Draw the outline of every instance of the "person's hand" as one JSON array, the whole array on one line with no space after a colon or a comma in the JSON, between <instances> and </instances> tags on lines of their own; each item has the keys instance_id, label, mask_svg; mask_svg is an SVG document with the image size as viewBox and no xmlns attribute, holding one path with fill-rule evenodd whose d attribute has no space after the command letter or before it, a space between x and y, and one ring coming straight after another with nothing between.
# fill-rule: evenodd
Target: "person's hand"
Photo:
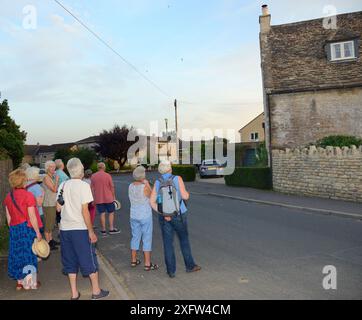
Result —
<instances>
[{"instance_id":1,"label":"person's hand","mask_svg":"<svg viewBox=\"0 0 362 320\"><path fill-rule=\"evenodd\" d=\"M165 217L165 219L164 217L165 221L170 222L172 219L172 217Z\"/></svg>"},{"instance_id":2,"label":"person's hand","mask_svg":"<svg viewBox=\"0 0 362 320\"><path fill-rule=\"evenodd\" d=\"M94 231L90 231L89 233L89 237L90 241L92 244L96 243L98 239L97 238L96 233L95 235Z\"/></svg>"},{"instance_id":3,"label":"person's hand","mask_svg":"<svg viewBox=\"0 0 362 320\"><path fill-rule=\"evenodd\" d=\"M36 235L38 241L41 241L42 240L42 236L40 232L39 231Z\"/></svg>"},{"instance_id":4,"label":"person's hand","mask_svg":"<svg viewBox=\"0 0 362 320\"><path fill-rule=\"evenodd\" d=\"M56 182L59 182L60 177L57 175L55 177Z\"/></svg>"}]
</instances>

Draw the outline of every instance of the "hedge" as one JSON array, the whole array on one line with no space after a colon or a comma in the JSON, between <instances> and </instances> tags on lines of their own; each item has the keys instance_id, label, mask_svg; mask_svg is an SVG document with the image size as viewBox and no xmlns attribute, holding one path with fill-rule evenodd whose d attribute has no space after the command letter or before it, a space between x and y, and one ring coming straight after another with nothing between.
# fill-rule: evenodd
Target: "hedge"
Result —
<instances>
[{"instance_id":1,"label":"hedge","mask_svg":"<svg viewBox=\"0 0 362 320\"><path fill-rule=\"evenodd\" d=\"M262 168L252 167L237 167L232 175L226 176L224 177L226 185L231 186L249 187L259 189L272 189L272 182L271 169L267 167Z\"/></svg>"},{"instance_id":2,"label":"hedge","mask_svg":"<svg viewBox=\"0 0 362 320\"><path fill-rule=\"evenodd\" d=\"M191 165L173 165L172 168L172 173L175 175L181 176L185 182L190 182L195 181L196 177L196 170L195 166Z\"/></svg>"}]
</instances>

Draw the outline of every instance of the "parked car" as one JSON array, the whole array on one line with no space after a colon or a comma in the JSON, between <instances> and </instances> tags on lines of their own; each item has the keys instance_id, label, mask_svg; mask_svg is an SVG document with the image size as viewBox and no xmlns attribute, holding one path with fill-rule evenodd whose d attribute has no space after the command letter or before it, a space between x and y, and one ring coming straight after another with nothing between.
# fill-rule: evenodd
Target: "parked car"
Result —
<instances>
[{"instance_id":1,"label":"parked car","mask_svg":"<svg viewBox=\"0 0 362 320\"><path fill-rule=\"evenodd\" d=\"M213 159L210 160L203 160L199 168L200 179L208 176L223 176L224 166L219 164L217 160Z\"/></svg>"}]
</instances>

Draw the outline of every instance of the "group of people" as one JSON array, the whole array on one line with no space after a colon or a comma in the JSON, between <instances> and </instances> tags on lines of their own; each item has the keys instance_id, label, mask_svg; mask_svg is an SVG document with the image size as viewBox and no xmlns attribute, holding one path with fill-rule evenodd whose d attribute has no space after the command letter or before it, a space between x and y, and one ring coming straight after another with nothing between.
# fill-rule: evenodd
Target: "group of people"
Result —
<instances>
[{"instance_id":1,"label":"group of people","mask_svg":"<svg viewBox=\"0 0 362 320\"><path fill-rule=\"evenodd\" d=\"M17 281L16 290L30 289L25 280L29 275L28 267L31 266L36 270L41 259L37 258L32 249L34 239L47 241L51 250L57 250L60 245L63 273L68 275L71 291L71 300L77 300L81 297L77 287L77 275L80 271L84 277L89 277L92 288L92 299L97 300L108 296L110 292L100 287L98 275L98 264L94 244L98 241L94 225L97 211L100 218L100 235L104 237L121 233L114 225L114 220L117 201L112 177L108 174L104 163L98 163L98 172L94 174L89 170L85 170L79 158L72 158L67 163L68 176L64 171L65 167L62 160L48 161L45 165L46 174L40 184L39 167L24 166L10 173L9 180L11 191L6 197L4 202L6 210L7 221L10 229L8 268L8 276ZM178 236L187 272L196 272L202 269L194 262L188 237L186 201L190 198L181 177L173 176L171 162L165 161L159 165L160 177L152 188L146 177L146 169L142 166L137 167L133 173L134 181L129 187L131 239L131 267L136 267L142 263L137 256L142 244L145 271L157 270L159 266L151 261L153 225L152 209L159 212L159 193L163 181L171 181L179 200L178 209L172 216L159 214L158 218L162 233L165 261L168 275L173 278L176 272L176 261L173 243L174 233ZM59 230L58 241L54 239L56 225ZM31 290L41 286L38 280ZM107 215L108 215L108 232L106 226Z\"/></svg>"}]
</instances>

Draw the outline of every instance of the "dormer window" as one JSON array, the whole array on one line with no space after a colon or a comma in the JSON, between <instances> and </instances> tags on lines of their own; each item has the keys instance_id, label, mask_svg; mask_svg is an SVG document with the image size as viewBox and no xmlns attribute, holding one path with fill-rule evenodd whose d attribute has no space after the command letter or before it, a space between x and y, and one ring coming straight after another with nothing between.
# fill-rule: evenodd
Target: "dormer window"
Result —
<instances>
[{"instance_id":1,"label":"dormer window","mask_svg":"<svg viewBox=\"0 0 362 320\"><path fill-rule=\"evenodd\" d=\"M333 61L347 60L356 58L356 50L355 46L356 42L352 40L350 41L338 42L334 43L330 43L330 60Z\"/></svg>"}]
</instances>

